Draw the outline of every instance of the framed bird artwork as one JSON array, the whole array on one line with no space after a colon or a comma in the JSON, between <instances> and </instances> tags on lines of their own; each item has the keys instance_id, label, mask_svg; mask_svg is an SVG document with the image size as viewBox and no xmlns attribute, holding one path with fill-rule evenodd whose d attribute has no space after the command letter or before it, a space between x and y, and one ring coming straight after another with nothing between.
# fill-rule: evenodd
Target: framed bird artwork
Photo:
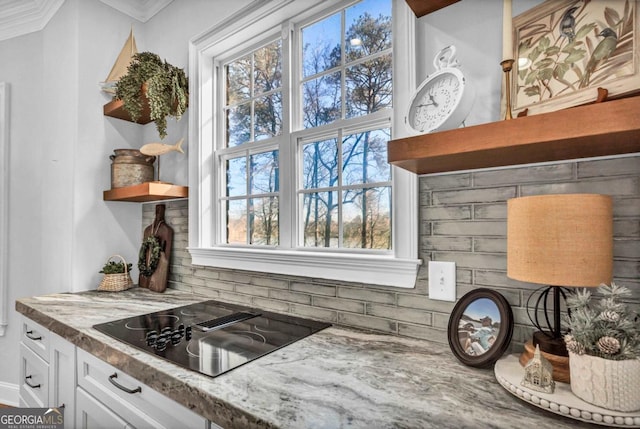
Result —
<instances>
[{"instance_id":1,"label":"framed bird artwork","mask_svg":"<svg viewBox=\"0 0 640 429\"><path fill-rule=\"evenodd\" d=\"M640 93L640 53L639 0L548 0L513 19L514 55L515 59L512 92L514 114L528 108L528 114L548 112L596 101L599 87L606 89L610 98L633 93Z\"/></svg>"}]
</instances>

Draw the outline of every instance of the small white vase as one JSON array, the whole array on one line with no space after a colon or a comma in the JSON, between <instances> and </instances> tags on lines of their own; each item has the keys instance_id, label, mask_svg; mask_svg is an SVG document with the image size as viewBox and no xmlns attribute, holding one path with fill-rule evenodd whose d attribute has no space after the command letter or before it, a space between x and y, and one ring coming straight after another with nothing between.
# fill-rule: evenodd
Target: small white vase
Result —
<instances>
[{"instance_id":1,"label":"small white vase","mask_svg":"<svg viewBox=\"0 0 640 429\"><path fill-rule=\"evenodd\" d=\"M610 360L585 354L579 355L570 352L569 356L571 387L572 392L578 397L587 402L606 409L627 412L632 412L640 410L640 359L624 360Z\"/></svg>"}]
</instances>

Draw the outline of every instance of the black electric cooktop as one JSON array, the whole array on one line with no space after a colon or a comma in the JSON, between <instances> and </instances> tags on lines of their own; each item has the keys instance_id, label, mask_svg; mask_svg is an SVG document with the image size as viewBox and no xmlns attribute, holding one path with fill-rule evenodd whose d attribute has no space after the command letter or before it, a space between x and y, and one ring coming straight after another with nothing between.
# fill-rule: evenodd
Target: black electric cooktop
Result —
<instances>
[{"instance_id":1,"label":"black electric cooktop","mask_svg":"<svg viewBox=\"0 0 640 429\"><path fill-rule=\"evenodd\" d=\"M332 325L326 323L263 311L253 308L211 300L147 314L95 325L95 329L127 344L191 370L215 377Z\"/></svg>"}]
</instances>

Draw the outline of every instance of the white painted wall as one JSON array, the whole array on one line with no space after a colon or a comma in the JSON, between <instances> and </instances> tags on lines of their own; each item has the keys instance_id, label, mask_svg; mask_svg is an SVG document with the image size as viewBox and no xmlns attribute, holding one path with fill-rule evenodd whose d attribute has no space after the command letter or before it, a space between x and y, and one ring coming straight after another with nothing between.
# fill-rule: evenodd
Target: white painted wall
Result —
<instances>
[{"instance_id":1,"label":"white painted wall","mask_svg":"<svg viewBox=\"0 0 640 429\"><path fill-rule=\"evenodd\" d=\"M502 55L502 24L503 0L484 0L480 1L463 0L418 19L416 42L418 56L417 85L435 70L433 63L434 57L439 50L448 45L455 45L457 50L457 58L465 75L476 91L475 103L466 121L467 126L491 122L499 119L502 75L500 63ZM542 0L513 0L513 15L516 16L542 2Z\"/></svg>"},{"instance_id":2,"label":"white painted wall","mask_svg":"<svg viewBox=\"0 0 640 429\"><path fill-rule=\"evenodd\" d=\"M101 277L98 271L109 256L118 252L135 265L141 238L141 209L140 204L102 201L102 192L110 187L110 156L116 148L139 148L143 143L159 140L154 124L143 126L103 116L102 107L110 98L99 90L98 83L105 79L133 24L139 51L152 50L176 66L188 67L188 40L245 5L248 1L194 0L174 2L146 23L142 23L96 0L67 0L44 30L0 42L0 80L11 84L9 250L9 325L5 336L0 339L0 402L17 405L19 373L19 318L14 309L15 300L20 297L60 292L96 289ZM162 179L179 184L187 184L187 156L170 156L162 165ZM187 135L187 118L170 124L166 143ZM137 269L132 276L137 279Z\"/></svg>"},{"instance_id":3,"label":"white painted wall","mask_svg":"<svg viewBox=\"0 0 640 429\"><path fill-rule=\"evenodd\" d=\"M0 402L17 403L19 323L17 314L13 309L15 298L57 292L95 289L100 281L99 269L110 255L118 252L135 264L141 236L141 209L139 204L102 201L102 192L110 187L110 156L116 148L139 148L142 144L159 140L154 123L142 126L102 116L102 106L110 99L99 91L97 83L105 78L133 25L139 51L152 51L176 66L187 68L189 39L213 26L247 4L250 0L176 0L144 24L96 0L67 0L43 31L0 42L0 80L11 84L9 251L9 324L6 336L0 339ZM433 71L432 60L436 52L446 45L455 44L464 70L477 89L477 99L466 125L495 121L499 118L502 0L465 0L418 20L417 63L417 84ZM187 155L172 153L161 158L161 179L178 184L187 184ZM170 121L165 144L185 137L185 150L192 150L188 137L186 116L179 122ZM516 15L536 4L541 0L515 0L513 10Z\"/></svg>"}]
</instances>

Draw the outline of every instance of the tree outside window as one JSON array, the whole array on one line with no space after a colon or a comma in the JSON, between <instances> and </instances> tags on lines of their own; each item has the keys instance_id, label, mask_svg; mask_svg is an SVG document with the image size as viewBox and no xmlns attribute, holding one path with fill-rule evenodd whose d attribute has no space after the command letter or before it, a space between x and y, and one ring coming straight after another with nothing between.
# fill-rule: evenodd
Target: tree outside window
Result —
<instances>
[{"instance_id":1,"label":"tree outside window","mask_svg":"<svg viewBox=\"0 0 640 429\"><path fill-rule=\"evenodd\" d=\"M296 169L300 175L295 198L287 198L296 204L298 224L285 226L300 231L298 245L310 247L390 250L392 241L391 169L387 162L386 144L391 135L390 124L392 92L391 0L366 0L299 29L301 55L283 58L283 41L279 39L269 42L226 63L223 68L225 85L224 109L225 131L224 175L226 193L219 198L226 215L226 243L279 246L281 189L281 169ZM283 113L290 108L283 105L283 68L298 70L301 78L290 97L299 112L300 122L284 130ZM282 140L297 145L297 166L279 165ZM323 126L323 137L304 140L296 137L297 133ZM378 115L376 121L368 120L366 116L386 110L389 115Z\"/></svg>"}]
</instances>

